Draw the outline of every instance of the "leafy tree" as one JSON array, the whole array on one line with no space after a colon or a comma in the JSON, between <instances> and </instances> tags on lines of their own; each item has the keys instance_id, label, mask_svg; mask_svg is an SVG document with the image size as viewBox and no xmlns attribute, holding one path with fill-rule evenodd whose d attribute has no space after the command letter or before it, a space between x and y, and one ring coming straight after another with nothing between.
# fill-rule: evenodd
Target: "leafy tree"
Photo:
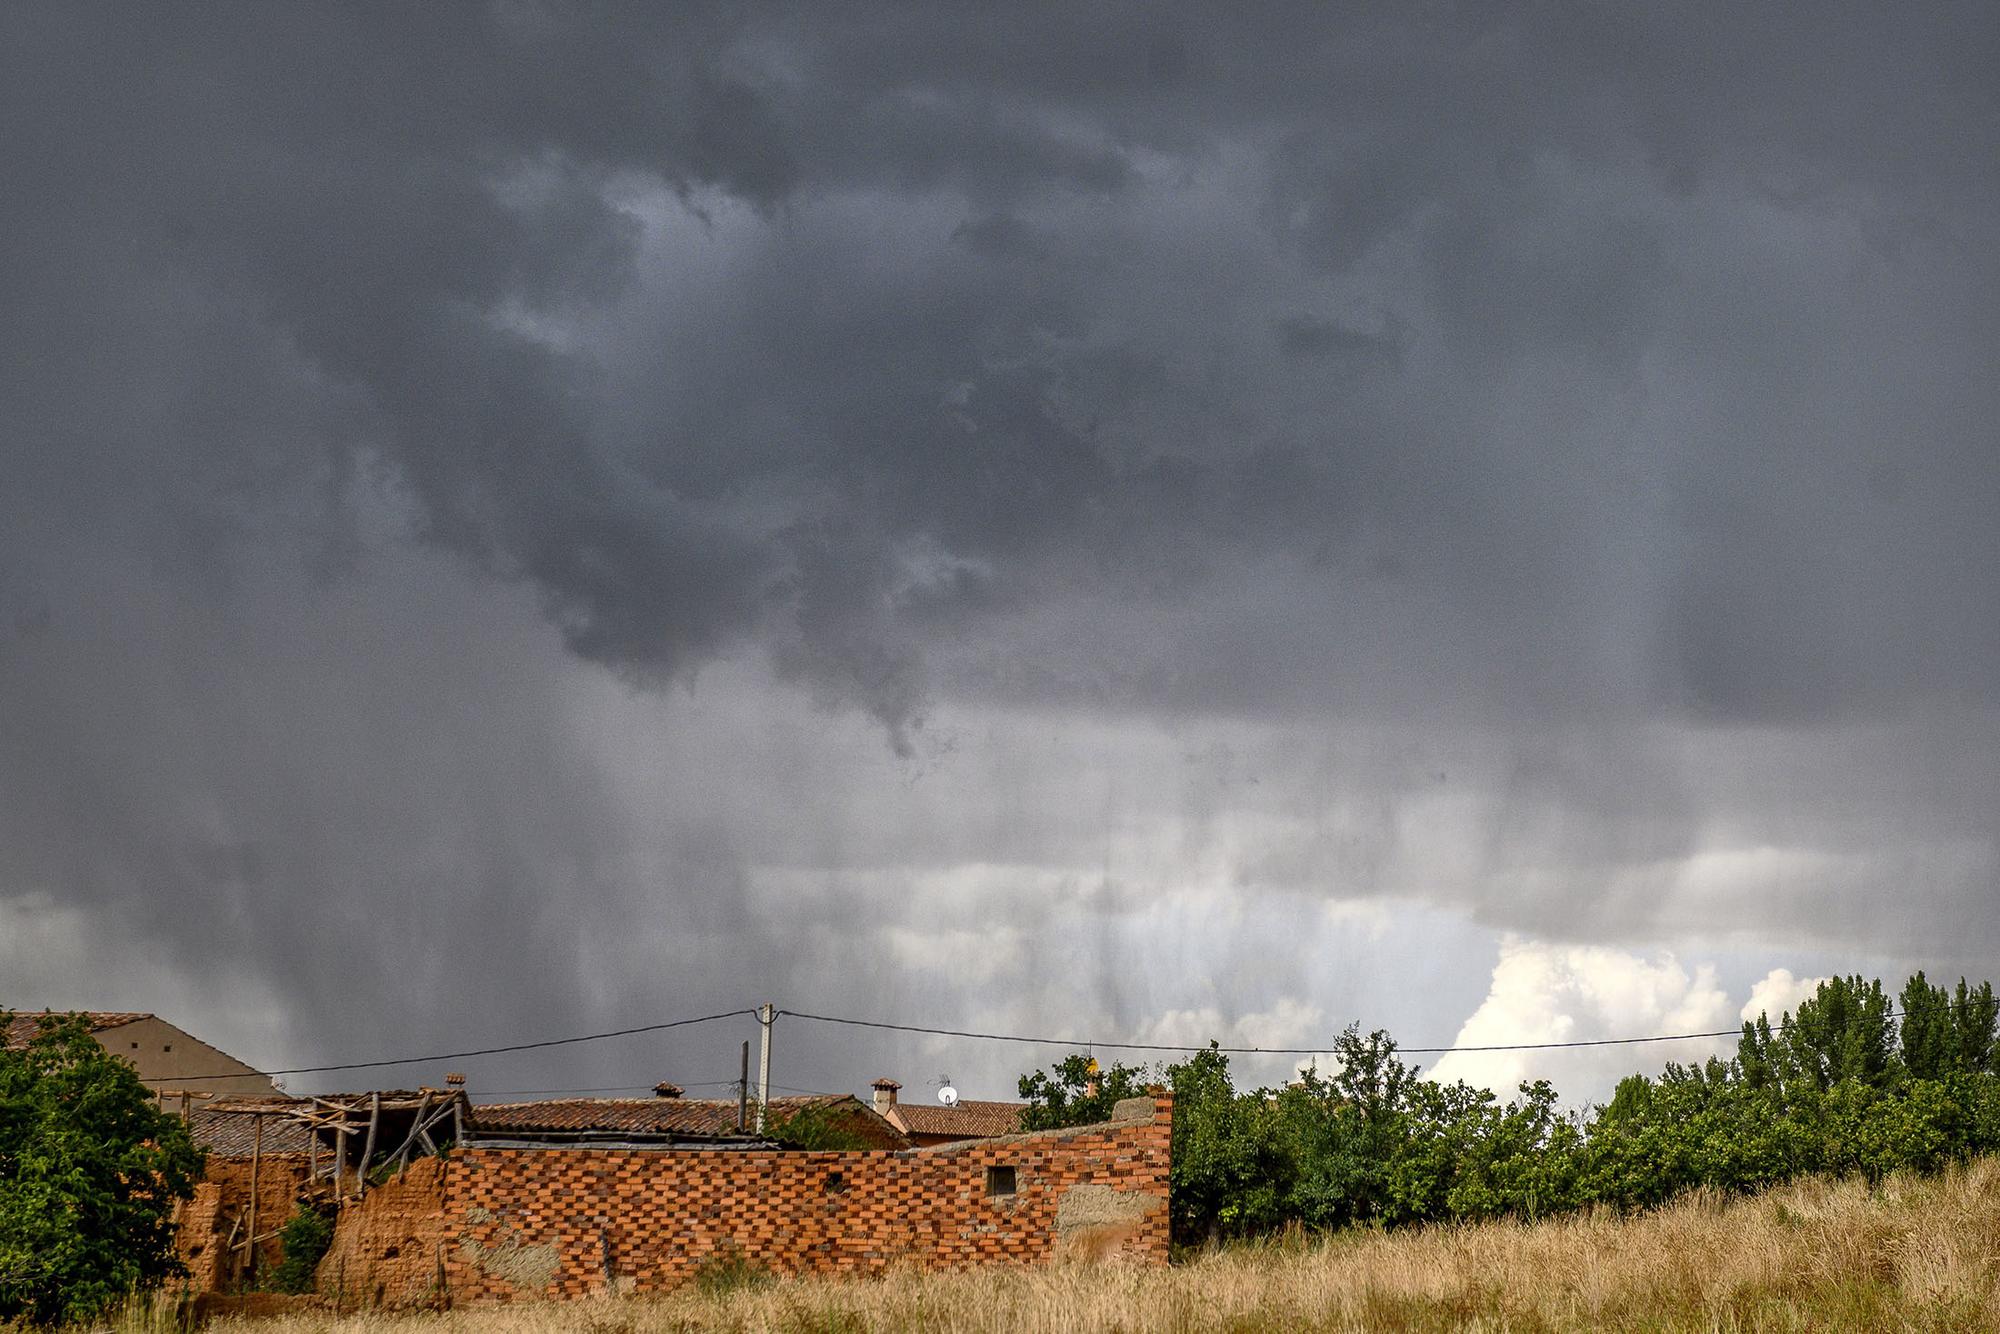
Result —
<instances>
[{"instance_id":1,"label":"leafy tree","mask_svg":"<svg viewBox=\"0 0 2000 1334\"><path fill-rule=\"evenodd\" d=\"M1966 1073L2000 1074L2000 1050L1996 1050L1996 1029L2000 1029L2000 1005L1991 982L1982 982L1978 988L1969 988L1965 978L1960 978L1953 1001L1953 1017L1958 1039L1957 1070Z\"/></svg>"},{"instance_id":2,"label":"leafy tree","mask_svg":"<svg viewBox=\"0 0 2000 1334\"><path fill-rule=\"evenodd\" d=\"M1332 1070L1308 1069L1284 1088L1239 1091L1231 1084L1228 1059L1215 1045L1166 1070L1176 1092L1171 1207L1175 1240L1183 1244L1301 1225L1318 1230L1511 1216L1532 1218L1592 1204L1647 1209L1692 1188L1751 1192L1809 1173L1929 1172L1978 1153L2000 1152L2000 1075L1992 985L1937 987L1918 974L1900 993L1900 1027L1879 981L1835 977L1774 1026L1766 1014L1745 1025L1736 1059L1667 1065L1656 1078L1635 1073L1600 1107L1566 1115L1547 1082L1524 1084L1508 1102L1481 1088L1423 1080L1385 1032L1362 1035L1352 1025L1336 1040ZM1022 1079L1022 1092L1037 1100L1031 1126L1063 1125L1102 1118L1140 1072L1112 1072L1124 1085L1091 1094L1084 1057Z\"/></svg>"},{"instance_id":3,"label":"leafy tree","mask_svg":"<svg viewBox=\"0 0 2000 1334\"><path fill-rule=\"evenodd\" d=\"M1324 1077L1313 1066L1301 1071L1298 1080L1272 1095L1278 1111L1278 1134L1295 1162L1287 1212L1309 1226L1327 1227L1382 1218L1390 1206L1392 1169L1411 1136L1409 1096L1417 1086L1418 1070L1397 1060L1395 1042L1380 1029L1363 1038L1351 1024L1334 1042L1335 1070Z\"/></svg>"},{"instance_id":4,"label":"leafy tree","mask_svg":"<svg viewBox=\"0 0 2000 1334\"><path fill-rule=\"evenodd\" d=\"M1176 1242L1188 1244L1263 1231L1283 1220L1282 1203L1288 1187L1288 1164L1275 1139L1273 1110L1264 1098L1238 1095L1230 1082L1228 1057L1211 1043L1209 1048L1166 1070L1174 1095L1171 1196L1171 1227Z\"/></svg>"},{"instance_id":5,"label":"leafy tree","mask_svg":"<svg viewBox=\"0 0 2000 1334\"><path fill-rule=\"evenodd\" d=\"M156 1285L180 1268L173 1249L172 1206L191 1197L202 1158L179 1119L160 1110L129 1064L111 1055L92 1037L80 1016L43 1016L36 1034L21 1051L0 1051L0 1319L51 1325L92 1317L131 1291Z\"/></svg>"},{"instance_id":6,"label":"leafy tree","mask_svg":"<svg viewBox=\"0 0 2000 1334\"><path fill-rule=\"evenodd\" d=\"M1993 1070L1996 1014L2000 1014L1990 981L1974 989L1961 977L1955 993L1929 983L1921 971L1909 979L1898 1000L1901 1010L1901 1057L1912 1079L1941 1079L1953 1073L1979 1073Z\"/></svg>"},{"instance_id":7,"label":"leafy tree","mask_svg":"<svg viewBox=\"0 0 2000 1334\"><path fill-rule=\"evenodd\" d=\"M1808 1080L1822 1092L1847 1079L1878 1088L1894 1082L1900 1073L1890 1021L1891 1006L1879 980L1866 982L1859 976L1831 979L1821 984L1814 996L1802 1002L1783 1030L1786 1070Z\"/></svg>"},{"instance_id":8,"label":"leafy tree","mask_svg":"<svg viewBox=\"0 0 2000 1334\"><path fill-rule=\"evenodd\" d=\"M1018 1082L1019 1095L1028 1102L1020 1125L1028 1132L1109 1121L1117 1101L1144 1095L1149 1078L1146 1068L1115 1064L1108 1070L1100 1070L1094 1058L1084 1054L1072 1054L1050 1069L1022 1076Z\"/></svg>"}]
</instances>

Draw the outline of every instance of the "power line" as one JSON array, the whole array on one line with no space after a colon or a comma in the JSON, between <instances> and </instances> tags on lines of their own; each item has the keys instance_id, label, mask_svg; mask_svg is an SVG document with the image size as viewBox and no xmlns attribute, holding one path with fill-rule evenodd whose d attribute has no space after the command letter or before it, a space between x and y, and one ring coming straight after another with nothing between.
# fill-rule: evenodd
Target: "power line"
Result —
<instances>
[{"instance_id":1,"label":"power line","mask_svg":"<svg viewBox=\"0 0 2000 1334\"><path fill-rule=\"evenodd\" d=\"M543 1049L681 1028L755 1013L747 1008L716 1014L562 1038L413 1057L353 1062L312 1067L298 1067L254 1072L267 1077L314 1073L325 1073L406 1065L434 1063L476 1057ZM203 1080L245 1078L241 1073L175 1077L175 1085Z\"/></svg>"},{"instance_id":2,"label":"power line","mask_svg":"<svg viewBox=\"0 0 2000 1334\"><path fill-rule=\"evenodd\" d=\"M778 1009L779 1016L851 1027L973 1040L1084 1049L1191 1054L1213 1049L1225 1054L1311 1056L1327 1054L1331 1047L1229 1046L1131 1042L962 1030ZM554 1039L411 1057L256 1071L265 1077L326 1073L432 1063L552 1048L669 1030L737 1017L757 1017L757 1011L745 1008L690 1018ZM1734 1037L1741 1035L1741 1026L1725 1030L1563 1041L1396 1048L1405 1055L1433 1055L1578 1049ZM489 1092L484 1096L636 1091L651 1086L610 1086L588 1089L556 1089ZM175 1077L176 1085L208 1080L242 1078L241 1073ZM700 1083L691 1087L733 1086L737 1079ZM1902 1018L1902 1012L1889 1011L1884 1020ZM1782 1032L1786 1024L1772 1026Z\"/></svg>"},{"instance_id":3,"label":"power line","mask_svg":"<svg viewBox=\"0 0 2000 1334\"><path fill-rule=\"evenodd\" d=\"M1098 1047L1114 1050L1178 1053L1195 1053L1211 1050L1211 1046L1107 1041L1091 1039L1045 1037L960 1030L785 1011L779 1012L784 1016L846 1026L977 1040L1086 1049ZM1613 1046L1740 1036L1741 1025L1730 1030L1552 1042L1428 1047L1396 1047L1399 1053L1414 1055L1549 1050ZM1313 1056L1329 1053L1330 1046L1306 1047L1245 1046L1219 1046L1214 1049L1226 1054L1295 1055ZM1901 1017L1899 1012L1889 1012L1884 1019Z\"/></svg>"},{"instance_id":4,"label":"power line","mask_svg":"<svg viewBox=\"0 0 2000 1334\"><path fill-rule=\"evenodd\" d=\"M630 1086L604 1086L580 1088L551 1088L520 1090L490 1090L482 1088L467 1088L468 1094L484 1098L566 1094L625 1093L653 1094L656 1085L634 1085ZM738 1081L734 1079L694 1082L680 1086L686 1088L734 1087Z\"/></svg>"}]
</instances>

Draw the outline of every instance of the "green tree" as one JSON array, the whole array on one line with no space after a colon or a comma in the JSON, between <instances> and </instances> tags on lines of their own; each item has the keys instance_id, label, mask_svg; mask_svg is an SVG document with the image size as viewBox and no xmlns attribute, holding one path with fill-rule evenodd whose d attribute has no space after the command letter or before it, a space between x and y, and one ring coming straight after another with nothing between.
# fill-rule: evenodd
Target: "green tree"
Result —
<instances>
[{"instance_id":1,"label":"green tree","mask_svg":"<svg viewBox=\"0 0 2000 1334\"><path fill-rule=\"evenodd\" d=\"M1982 982L1978 988L1970 988L1962 977L1957 986L1953 1004L1953 1013L1959 1041L1958 1068L1963 1073L2000 1074L2000 1052L1996 1052L1996 1032L2000 1030L2000 1002L1990 981Z\"/></svg>"},{"instance_id":2,"label":"green tree","mask_svg":"<svg viewBox=\"0 0 2000 1334\"><path fill-rule=\"evenodd\" d=\"M1565 1114L1547 1082L1523 1084L1511 1101L1479 1087L1422 1080L1383 1031L1363 1036L1351 1025L1336 1041L1331 1072L1308 1069L1283 1088L1240 1092L1231 1084L1228 1058L1214 1045L1166 1071L1175 1089L1171 1214L1175 1240L1183 1244L1301 1225L1312 1229L1542 1216L1591 1204L1649 1208L1692 1188L1753 1192L1809 1173L1929 1172L1979 1153L2000 1152L2000 1073L1996 1073L1996 1007L1991 984L1945 991L1918 974L1903 988L1899 1029L1880 981L1834 978L1775 1026L1766 1014L1745 1025L1737 1059L1667 1065L1657 1077L1636 1074L1621 1081L1608 1105ZM1036 1101L1031 1125L1052 1126L1102 1119L1140 1072L1113 1071L1093 1094L1084 1057L1022 1079L1022 1092Z\"/></svg>"},{"instance_id":3,"label":"green tree","mask_svg":"<svg viewBox=\"0 0 2000 1334\"><path fill-rule=\"evenodd\" d=\"M1737 1062L1751 1087L1777 1086L1787 1098L1828 1091L1844 1080L1854 1080L1880 1090L1901 1080L1905 1074L1891 1020L1892 1006L1879 980L1867 981L1858 976L1829 978L1792 1014L1788 1012L1774 1029L1766 1015L1744 1024Z\"/></svg>"},{"instance_id":4,"label":"green tree","mask_svg":"<svg viewBox=\"0 0 2000 1334\"><path fill-rule=\"evenodd\" d=\"M1273 1116L1267 1098L1237 1093L1229 1076L1229 1058L1212 1045L1166 1070L1174 1095L1174 1111L1171 1176L1171 1220L1174 1239L1184 1245L1263 1231L1282 1221L1282 1202L1288 1183L1288 1165L1273 1134Z\"/></svg>"},{"instance_id":5,"label":"green tree","mask_svg":"<svg viewBox=\"0 0 2000 1334\"><path fill-rule=\"evenodd\" d=\"M50 1325L92 1317L132 1291L154 1286L180 1269L173 1247L173 1203L190 1198L202 1161L181 1120L160 1110L130 1065L105 1051L78 1016L44 1016L25 1049L0 1052L0 1322L19 1319Z\"/></svg>"},{"instance_id":6,"label":"green tree","mask_svg":"<svg viewBox=\"0 0 2000 1334\"><path fill-rule=\"evenodd\" d=\"M1109 1121L1117 1101L1143 1095L1150 1076L1145 1068L1115 1064L1108 1070L1100 1070L1093 1056L1074 1053L1046 1071L1037 1071L1018 1079L1018 1092L1029 1104L1022 1114L1021 1127L1028 1132Z\"/></svg>"},{"instance_id":7,"label":"green tree","mask_svg":"<svg viewBox=\"0 0 2000 1334\"><path fill-rule=\"evenodd\" d=\"M1822 981L1814 996L1801 1003L1787 1030L1787 1043L1793 1067L1823 1091L1848 1078L1878 1089L1895 1081L1900 1073L1890 1022L1891 1006L1879 980L1865 982L1859 975Z\"/></svg>"},{"instance_id":8,"label":"green tree","mask_svg":"<svg viewBox=\"0 0 2000 1334\"><path fill-rule=\"evenodd\" d=\"M1959 1041L1950 994L1944 988L1931 985L1920 970L1909 979L1899 997L1901 1057L1909 1077L1920 1080L1933 1080L1958 1067Z\"/></svg>"},{"instance_id":9,"label":"green tree","mask_svg":"<svg viewBox=\"0 0 2000 1334\"><path fill-rule=\"evenodd\" d=\"M1992 1073L1996 1025L2000 1012L1990 981L1973 988L1961 977L1954 992L1929 983L1921 971L1911 977L1900 995L1902 1059L1910 1078L1936 1080L1955 1074Z\"/></svg>"}]
</instances>

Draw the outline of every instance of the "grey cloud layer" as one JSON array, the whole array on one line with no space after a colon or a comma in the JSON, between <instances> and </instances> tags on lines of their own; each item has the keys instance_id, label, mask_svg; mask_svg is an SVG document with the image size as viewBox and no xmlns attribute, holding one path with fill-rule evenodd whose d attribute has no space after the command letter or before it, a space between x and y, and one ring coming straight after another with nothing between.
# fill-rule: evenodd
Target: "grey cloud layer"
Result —
<instances>
[{"instance_id":1,"label":"grey cloud layer","mask_svg":"<svg viewBox=\"0 0 2000 1334\"><path fill-rule=\"evenodd\" d=\"M760 654L816 701L872 715L901 755L950 754L925 721L954 706L1124 719L1140 729L1219 715L1262 725L1476 734L1479 871L1397 886L1507 923L1626 930L1662 912L1657 887L1719 835L1814 853L1875 837L1820 916L1868 925L1886 876L1919 881L1971 930L1992 891L2000 671L2000 449L1995 448L2000 29L1989 6L1698 8L1641 15L1501 5L1162 11L1158 6L690 9L593 21L512 4L444 9L18 10L0 21L0 341L0 679L11 889L229 918L244 943L282 933L284 893L393 901L408 889L336 887L334 843L363 827L383 845L340 875L422 863L454 904L500 911L474 938L591 1003L563 944L508 945L553 877L569 901L632 902L592 783L621 784L533 722L559 695L510 605L431 607L458 584L405 553L409 536L529 594L572 653L649 688L688 680L719 658ZM1249 857L1287 886L1362 893L1385 862L1308 840ZM712 881L735 882L760 840L722 819L669 840ZM744 958L791 959L804 942L732 913L732 891L689 903ZM1040 815L935 854L1055 859L1062 840ZM463 794L461 861L414 815L440 786ZM806 809L830 872L858 859L855 818ZM1324 775L1302 764L1283 778L1309 825ZM1372 780L1386 812L1410 801L1414 776L1390 765ZM311 759L229 721L247 712L311 742ZM378 717L398 680L425 683L401 724ZM396 763L396 734L427 738L423 764ZM343 806L358 787L409 817ZM299 783L293 828L271 782ZM280 661L293 635L327 661ZM324 610L364 588L374 610Z\"/></svg>"}]
</instances>

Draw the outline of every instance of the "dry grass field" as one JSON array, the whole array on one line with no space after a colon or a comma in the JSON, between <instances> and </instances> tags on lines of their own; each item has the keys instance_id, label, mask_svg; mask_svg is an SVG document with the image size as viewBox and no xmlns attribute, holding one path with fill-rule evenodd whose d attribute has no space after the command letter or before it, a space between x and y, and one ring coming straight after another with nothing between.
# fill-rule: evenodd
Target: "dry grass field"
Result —
<instances>
[{"instance_id":1,"label":"dry grass field","mask_svg":"<svg viewBox=\"0 0 2000 1334\"><path fill-rule=\"evenodd\" d=\"M2000 1330L2000 1160L1985 1160L1937 1179L1891 1179L1881 1184L1808 1182L1742 1201L1695 1196L1647 1216L1622 1220L1598 1214L1532 1225L1498 1224L1230 1248L1164 1271L1076 1268L891 1276L878 1282L770 1281L658 1299L527 1305L404 1316L316 1313L213 1325L220 1334L651 1334L669 1331L873 1331L1492 1330L1644 1329L1649 1330Z\"/></svg>"}]
</instances>

